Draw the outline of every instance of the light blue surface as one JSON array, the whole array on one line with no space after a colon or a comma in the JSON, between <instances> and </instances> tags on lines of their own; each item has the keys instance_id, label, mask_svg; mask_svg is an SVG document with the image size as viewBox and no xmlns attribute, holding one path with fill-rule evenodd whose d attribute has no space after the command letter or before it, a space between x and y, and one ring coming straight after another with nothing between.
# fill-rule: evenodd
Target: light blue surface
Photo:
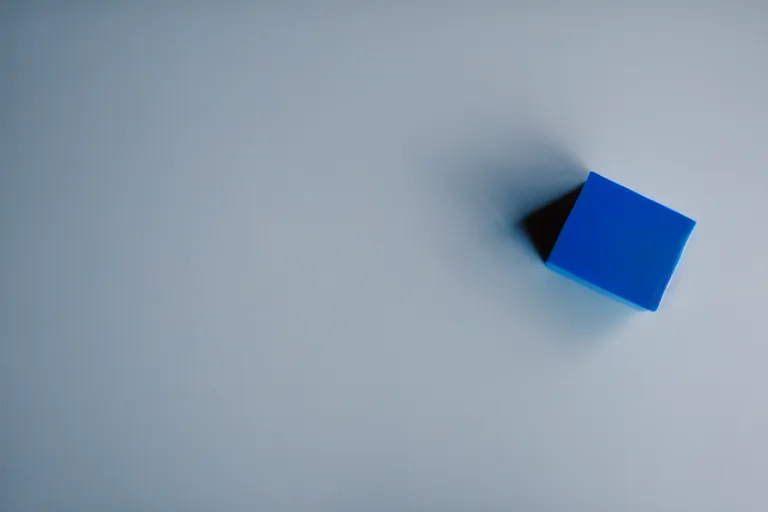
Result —
<instances>
[{"instance_id":1,"label":"light blue surface","mask_svg":"<svg viewBox=\"0 0 768 512\"><path fill-rule=\"evenodd\" d=\"M768 188L768 2L454 2L436 7L428 2L174 2L0 1L0 284L0 512L768 512L768 426L765 313L768 282L765 192ZM699 221L658 315L640 314L546 269L526 238L507 224L584 181L588 173L575 158ZM544 137L540 150L519 133Z\"/></svg>"},{"instance_id":2,"label":"light blue surface","mask_svg":"<svg viewBox=\"0 0 768 512\"><path fill-rule=\"evenodd\" d=\"M633 304L640 308L655 311L658 307L687 241L695 225L695 221L675 211L595 173L591 172L567 220L547 261L549 266L622 300Z\"/></svg>"}]
</instances>

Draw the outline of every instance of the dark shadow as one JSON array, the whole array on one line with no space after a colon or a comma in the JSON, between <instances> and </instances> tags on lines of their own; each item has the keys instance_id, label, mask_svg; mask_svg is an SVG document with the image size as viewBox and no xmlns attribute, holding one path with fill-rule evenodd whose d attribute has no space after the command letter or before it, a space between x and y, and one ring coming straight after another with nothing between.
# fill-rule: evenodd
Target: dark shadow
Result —
<instances>
[{"instance_id":1,"label":"dark shadow","mask_svg":"<svg viewBox=\"0 0 768 512\"><path fill-rule=\"evenodd\" d=\"M546 341L555 342L554 346L582 349L604 339L635 313L631 308L548 269L544 264L589 174L587 167L568 149L557 142L535 133L515 131L501 138L501 144L481 141L456 154L455 149L437 162L432 183L438 182L442 195L436 205L441 210L430 235L436 255L455 271L457 279L479 295L466 299L482 301L484 311L493 318L494 331L506 333L500 337L506 347L513 340L516 347L526 349L515 353L519 357L546 349Z\"/></svg>"},{"instance_id":2,"label":"dark shadow","mask_svg":"<svg viewBox=\"0 0 768 512\"><path fill-rule=\"evenodd\" d=\"M523 218L521 222L521 226L532 244L543 260L547 260L568 217L583 187L580 185L560 198L534 211Z\"/></svg>"}]
</instances>

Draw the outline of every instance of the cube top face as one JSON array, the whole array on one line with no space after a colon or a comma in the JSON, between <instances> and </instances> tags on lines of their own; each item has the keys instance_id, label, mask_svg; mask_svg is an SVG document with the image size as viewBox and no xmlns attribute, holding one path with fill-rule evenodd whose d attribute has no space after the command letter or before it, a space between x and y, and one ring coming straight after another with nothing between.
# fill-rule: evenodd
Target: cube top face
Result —
<instances>
[{"instance_id":1,"label":"cube top face","mask_svg":"<svg viewBox=\"0 0 768 512\"><path fill-rule=\"evenodd\" d=\"M560 233L547 261L547 265L640 308L655 311L658 307L687 241L695 225L695 221L593 172L589 176Z\"/></svg>"}]
</instances>

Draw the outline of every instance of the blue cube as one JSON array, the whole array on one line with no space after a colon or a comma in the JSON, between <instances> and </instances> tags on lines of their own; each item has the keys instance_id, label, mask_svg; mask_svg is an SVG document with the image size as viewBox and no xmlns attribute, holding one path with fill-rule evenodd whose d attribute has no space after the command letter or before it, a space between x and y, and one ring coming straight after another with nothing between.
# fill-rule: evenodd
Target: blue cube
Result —
<instances>
[{"instance_id":1,"label":"blue cube","mask_svg":"<svg viewBox=\"0 0 768 512\"><path fill-rule=\"evenodd\" d=\"M591 171L566 220L546 261L547 266L564 275L642 310L656 311L695 224L693 220Z\"/></svg>"}]
</instances>

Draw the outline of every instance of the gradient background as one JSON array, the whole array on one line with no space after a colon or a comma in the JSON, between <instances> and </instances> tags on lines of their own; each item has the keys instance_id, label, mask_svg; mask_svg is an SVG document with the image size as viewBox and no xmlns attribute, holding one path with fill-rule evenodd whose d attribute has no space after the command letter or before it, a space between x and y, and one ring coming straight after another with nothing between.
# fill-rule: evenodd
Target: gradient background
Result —
<instances>
[{"instance_id":1,"label":"gradient background","mask_svg":"<svg viewBox=\"0 0 768 512\"><path fill-rule=\"evenodd\" d=\"M585 2L453 7L395 5L370 9L342 1L324 8L220 2L70 2L70 6L4 1L0 15L0 507L5 512L88 511L740 511L768 511L768 416L765 315L768 293L765 195L768 190L768 8L763 1L620 7ZM698 220L698 226L659 313L636 313L548 271L510 221L581 181L590 167Z\"/></svg>"}]
</instances>

